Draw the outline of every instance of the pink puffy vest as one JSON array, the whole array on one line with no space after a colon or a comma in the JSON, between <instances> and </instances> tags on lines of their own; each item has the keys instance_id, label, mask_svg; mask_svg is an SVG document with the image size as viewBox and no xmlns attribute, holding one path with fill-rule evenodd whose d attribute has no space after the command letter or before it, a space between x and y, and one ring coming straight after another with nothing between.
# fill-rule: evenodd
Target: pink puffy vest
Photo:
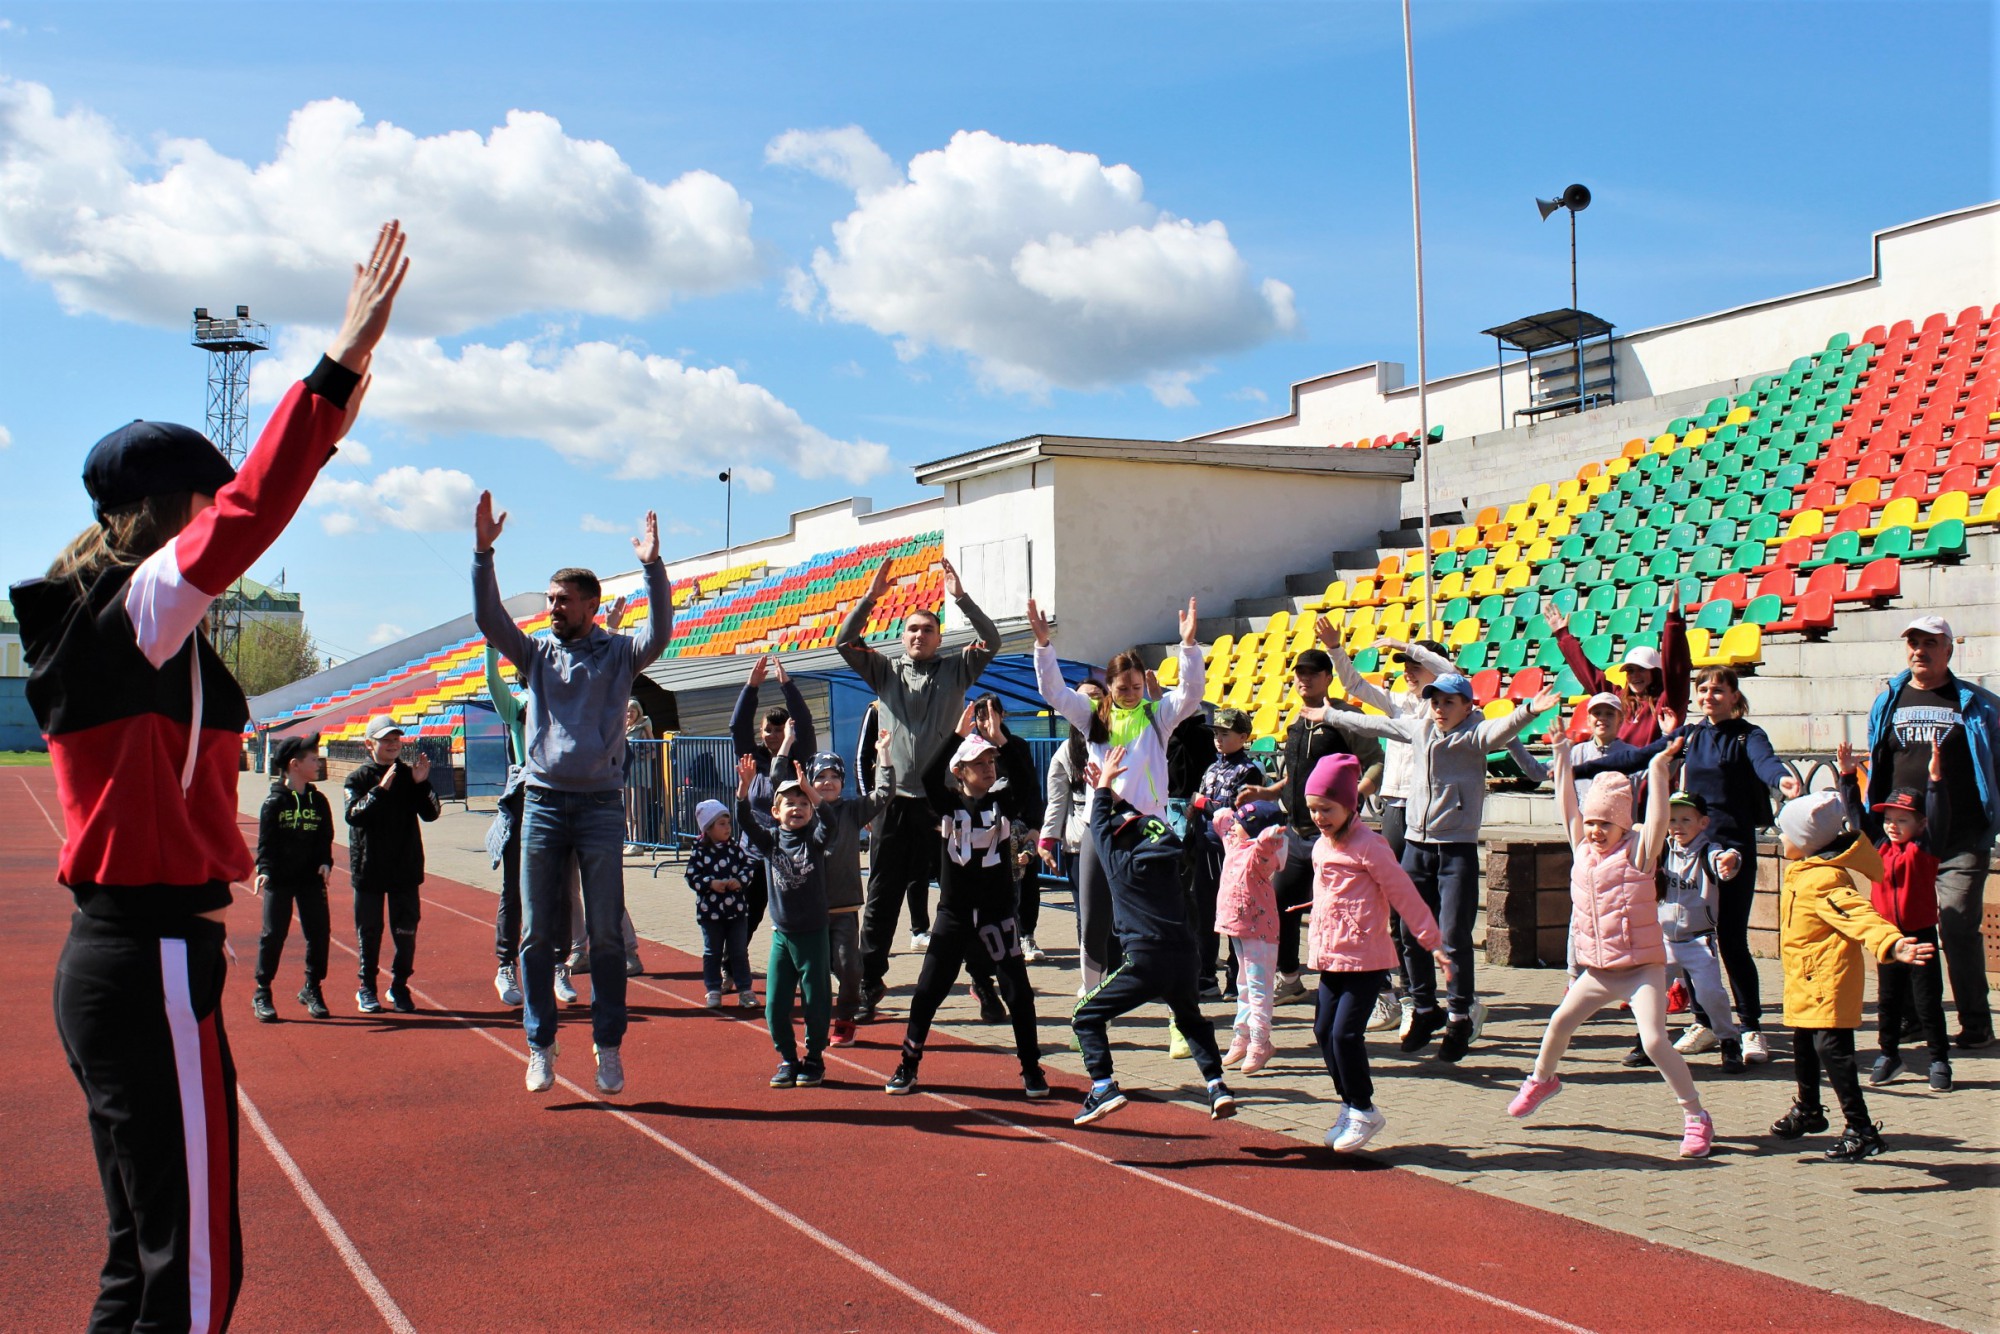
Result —
<instances>
[{"instance_id":1,"label":"pink puffy vest","mask_svg":"<svg viewBox=\"0 0 2000 1334\"><path fill-rule=\"evenodd\" d=\"M1657 909L1655 874L1652 870L1639 871L1631 862L1637 839L1630 831L1622 841L1602 853L1588 843L1574 850L1571 879L1572 914L1571 925L1576 964L1585 967L1611 969L1665 963L1665 949Z\"/></svg>"}]
</instances>

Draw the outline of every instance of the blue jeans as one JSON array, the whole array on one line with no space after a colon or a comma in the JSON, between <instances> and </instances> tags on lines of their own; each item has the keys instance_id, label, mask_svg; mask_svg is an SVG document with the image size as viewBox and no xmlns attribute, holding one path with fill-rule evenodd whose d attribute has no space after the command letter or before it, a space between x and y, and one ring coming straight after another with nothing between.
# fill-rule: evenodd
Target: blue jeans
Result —
<instances>
[{"instance_id":1,"label":"blue jeans","mask_svg":"<svg viewBox=\"0 0 2000 1334\"><path fill-rule=\"evenodd\" d=\"M1478 845L1474 842L1426 843L1407 840L1401 864L1437 920L1444 948L1454 969L1446 992L1449 1015L1470 1016L1474 995L1475 952L1472 933L1481 904L1483 888L1478 871ZM1433 957L1406 928L1402 941L1402 954L1417 1009L1424 1010L1436 1007L1436 966Z\"/></svg>"},{"instance_id":2,"label":"blue jeans","mask_svg":"<svg viewBox=\"0 0 2000 1334\"><path fill-rule=\"evenodd\" d=\"M703 942L702 970L705 991L719 992L726 971L740 994L749 995L753 984L748 952L749 924L747 916L740 916L724 921L701 921L699 926Z\"/></svg>"},{"instance_id":3,"label":"blue jeans","mask_svg":"<svg viewBox=\"0 0 2000 1334\"><path fill-rule=\"evenodd\" d=\"M524 910L521 973L527 1035L531 1046L546 1047L555 1042L558 1019L553 984L556 959L570 947L565 935L566 864L573 855L579 869L589 935L593 1036L599 1048L620 1046L627 1026L625 952L622 930L625 908L622 856L626 830L622 789L577 793L532 786L527 789L522 845Z\"/></svg>"}]
</instances>

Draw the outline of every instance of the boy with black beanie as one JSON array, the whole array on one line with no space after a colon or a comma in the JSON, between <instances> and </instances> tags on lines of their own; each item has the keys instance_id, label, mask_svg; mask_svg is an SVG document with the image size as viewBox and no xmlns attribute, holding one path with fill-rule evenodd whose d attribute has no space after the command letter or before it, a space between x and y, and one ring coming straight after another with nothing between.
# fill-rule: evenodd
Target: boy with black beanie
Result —
<instances>
[{"instance_id":1,"label":"boy with black beanie","mask_svg":"<svg viewBox=\"0 0 2000 1334\"><path fill-rule=\"evenodd\" d=\"M252 1006L254 1016L263 1023L277 1020L270 990L288 934L295 905L305 943L305 981L296 998L314 1019L329 1016L320 988L326 974L330 933L327 886L332 868L333 827L330 805L311 780L319 775L319 736L285 738L273 748L270 766L275 779L260 812L253 892L263 898L262 932L259 941Z\"/></svg>"},{"instance_id":2,"label":"boy with black beanie","mask_svg":"<svg viewBox=\"0 0 2000 1334\"><path fill-rule=\"evenodd\" d=\"M1099 794L1091 806L1091 835L1108 884L1123 963L1078 1004L1071 1022L1092 1084L1074 1124L1087 1125L1123 1107L1127 1101L1115 1080L1106 1029L1110 1021L1154 999L1166 1003L1205 1080L1212 1119L1235 1116L1235 1100L1223 1081L1223 1067L1212 1024L1200 1009L1197 991L1199 948L1188 919L1188 902L1180 878L1183 845L1162 819L1146 816L1116 795L1112 785L1124 771L1124 747L1112 747L1101 766L1093 764L1087 772Z\"/></svg>"}]
</instances>

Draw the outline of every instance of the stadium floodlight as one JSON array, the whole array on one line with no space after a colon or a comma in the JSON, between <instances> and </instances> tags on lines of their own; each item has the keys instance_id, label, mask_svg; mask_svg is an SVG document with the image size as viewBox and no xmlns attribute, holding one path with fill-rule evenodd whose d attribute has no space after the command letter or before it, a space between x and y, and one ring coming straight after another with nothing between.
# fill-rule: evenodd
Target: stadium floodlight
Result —
<instances>
[{"instance_id":1,"label":"stadium floodlight","mask_svg":"<svg viewBox=\"0 0 2000 1334\"><path fill-rule=\"evenodd\" d=\"M1571 312L1580 310L1578 294L1577 268L1576 215L1591 204L1592 196L1590 190L1580 183L1572 183L1555 199L1537 199L1537 207L1544 222L1557 210L1567 210L1569 217L1571 284L1572 290ZM1576 348L1576 386L1580 405L1583 392L1583 352L1580 338Z\"/></svg>"},{"instance_id":2,"label":"stadium floodlight","mask_svg":"<svg viewBox=\"0 0 2000 1334\"><path fill-rule=\"evenodd\" d=\"M733 504L733 468L720 471L717 475L718 480L725 485L725 556L724 569L729 568L733 552L732 516Z\"/></svg>"}]
</instances>

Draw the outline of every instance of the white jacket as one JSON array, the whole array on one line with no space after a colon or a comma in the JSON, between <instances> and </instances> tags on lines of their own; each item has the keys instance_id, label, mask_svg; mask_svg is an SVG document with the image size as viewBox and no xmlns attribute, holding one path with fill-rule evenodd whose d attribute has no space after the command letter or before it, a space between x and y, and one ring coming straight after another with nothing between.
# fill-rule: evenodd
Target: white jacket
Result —
<instances>
[{"instance_id":1,"label":"white jacket","mask_svg":"<svg viewBox=\"0 0 2000 1334\"><path fill-rule=\"evenodd\" d=\"M1427 713L1428 706L1418 691L1408 690L1393 694L1364 677L1347 654L1337 647L1329 653L1336 674L1351 700L1358 704L1370 706L1389 716L1414 720ZM1408 796L1412 765L1411 746L1406 742L1390 739L1386 741L1380 794L1384 800L1404 799ZM1418 645L1410 645L1410 657L1438 676L1457 671L1454 665Z\"/></svg>"},{"instance_id":2,"label":"white jacket","mask_svg":"<svg viewBox=\"0 0 2000 1334\"><path fill-rule=\"evenodd\" d=\"M1083 773L1071 765L1069 744L1066 739L1052 754L1045 778L1046 808L1041 828L1041 841L1050 844L1059 842L1069 853L1079 852L1088 830L1088 804L1090 789Z\"/></svg>"},{"instance_id":3,"label":"white jacket","mask_svg":"<svg viewBox=\"0 0 2000 1334\"><path fill-rule=\"evenodd\" d=\"M1180 680L1152 706L1152 721L1127 744L1124 772L1114 786L1117 794L1145 815L1164 816L1167 809L1167 742L1173 730L1200 708L1204 683L1202 651L1199 645L1178 645ZM1062 680L1054 645L1036 646L1033 656L1038 689L1049 706L1087 737L1093 711L1091 701ZM1111 747L1109 743L1088 743L1089 759L1101 763Z\"/></svg>"}]
</instances>

